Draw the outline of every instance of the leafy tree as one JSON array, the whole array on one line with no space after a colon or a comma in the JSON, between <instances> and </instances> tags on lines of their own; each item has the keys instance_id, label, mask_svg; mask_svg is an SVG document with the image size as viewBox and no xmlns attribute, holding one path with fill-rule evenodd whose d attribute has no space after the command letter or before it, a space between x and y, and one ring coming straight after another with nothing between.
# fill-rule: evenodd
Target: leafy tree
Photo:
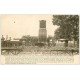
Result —
<instances>
[{"instance_id":1,"label":"leafy tree","mask_svg":"<svg viewBox=\"0 0 80 80\"><path fill-rule=\"evenodd\" d=\"M30 46L34 46L37 42L38 44L38 38L35 36L25 35L24 37L23 35L21 39L26 41L26 45L28 46L32 45Z\"/></svg>"},{"instance_id":2,"label":"leafy tree","mask_svg":"<svg viewBox=\"0 0 80 80\"><path fill-rule=\"evenodd\" d=\"M60 39L63 38L67 40L71 40L73 37L74 41L74 44L76 40L77 42L79 39L79 16L77 15L53 15L53 22L52 20L54 26L55 25L60 26L55 32L55 37L56 39ZM69 43L64 42L67 44Z\"/></svg>"}]
</instances>

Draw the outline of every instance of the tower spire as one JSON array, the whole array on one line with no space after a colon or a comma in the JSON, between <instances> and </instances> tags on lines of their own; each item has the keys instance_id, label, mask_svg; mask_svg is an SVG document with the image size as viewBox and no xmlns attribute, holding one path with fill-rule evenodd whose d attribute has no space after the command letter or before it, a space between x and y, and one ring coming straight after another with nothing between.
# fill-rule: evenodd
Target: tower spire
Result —
<instances>
[{"instance_id":1,"label":"tower spire","mask_svg":"<svg viewBox=\"0 0 80 80\"><path fill-rule=\"evenodd\" d=\"M46 24L46 20L40 20L40 24L39 33L39 43L46 43L47 39L47 35Z\"/></svg>"}]
</instances>

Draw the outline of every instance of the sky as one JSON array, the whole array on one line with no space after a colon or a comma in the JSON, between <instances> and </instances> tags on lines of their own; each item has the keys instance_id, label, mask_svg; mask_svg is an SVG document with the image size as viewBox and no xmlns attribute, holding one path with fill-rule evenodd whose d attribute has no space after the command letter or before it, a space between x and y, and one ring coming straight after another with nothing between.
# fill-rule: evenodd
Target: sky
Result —
<instances>
[{"instance_id":1,"label":"sky","mask_svg":"<svg viewBox=\"0 0 80 80\"><path fill-rule=\"evenodd\" d=\"M50 36L54 36L54 31L59 27L55 25L55 27L52 22L52 17L53 19L52 15L44 14L11 14L13 15L8 14L6 15L2 15L0 16L1 18L0 22L1 22L0 26L1 24L1 34L4 35L5 38L7 34L9 37L16 38L20 38L24 35L37 36L38 36L39 30L39 21L42 20L46 20L46 26L47 32L47 36L52 35Z\"/></svg>"}]
</instances>

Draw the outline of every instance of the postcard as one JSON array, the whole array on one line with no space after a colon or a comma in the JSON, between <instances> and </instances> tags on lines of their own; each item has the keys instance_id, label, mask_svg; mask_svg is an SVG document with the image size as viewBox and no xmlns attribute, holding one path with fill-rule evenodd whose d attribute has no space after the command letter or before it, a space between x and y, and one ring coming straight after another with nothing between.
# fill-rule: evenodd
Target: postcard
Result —
<instances>
[{"instance_id":1,"label":"postcard","mask_svg":"<svg viewBox=\"0 0 80 80\"><path fill-rule=\"evenodd\" d=\"M0 40L1 46L0 63L1 64L80 64L79 44L79 26L80 21L79 20L80 16L78 15L63 15L45 14L2 14L0 15L1 37L1 42Z\"/></svg>"}]
</instances>

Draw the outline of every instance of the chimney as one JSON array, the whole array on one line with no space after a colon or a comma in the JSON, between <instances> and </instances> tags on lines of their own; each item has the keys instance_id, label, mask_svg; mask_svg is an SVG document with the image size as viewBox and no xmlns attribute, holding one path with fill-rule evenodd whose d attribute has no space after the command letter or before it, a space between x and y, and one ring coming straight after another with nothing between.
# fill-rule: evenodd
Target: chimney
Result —
<instances>
[{"instance_id":1,"label":"chimney","mask_svg":"<svg viewBox=\"0 0 80 80\"><path fill-rule=\"evenodd\" d=\"M11 37L9 37L10 42L11 41Z\"/></svg>"},{"instance_id":2,"label":"chimney","mask_svg":"<svg viewBox=\"0 0 80 80\"><path fill-rule=\"evenodd\" d=\"M8 35L6 35L6 40L8 40Z\"/></svg>"},{"instance_id":3,"label":"chimney","mask_svg":"<svg viewBox=\"0 0 80 80\"><path fill-rule=\"evenodd\" d=\"M3 35L2 36L1 40L4 41L5 39Z\"/></svg>"}]
</instances>

